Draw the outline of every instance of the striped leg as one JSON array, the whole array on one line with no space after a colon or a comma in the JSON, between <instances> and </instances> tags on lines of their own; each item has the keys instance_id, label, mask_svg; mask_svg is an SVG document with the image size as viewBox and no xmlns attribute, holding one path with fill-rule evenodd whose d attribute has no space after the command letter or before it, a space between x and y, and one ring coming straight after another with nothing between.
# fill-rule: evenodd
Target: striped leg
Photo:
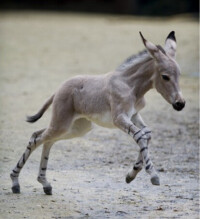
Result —
<instances>
[{"instance_id":1,"label":"striped leg","mask_svg":"<svg viewBox=\"0 0 200 219\"><path fill-rule=\"evenodd\" d=\"M151 181L153 185L160 185L160 181L158 176L156 172L152 162L149 156L148 147L148 140L144 139L141 139L139 143L138 143L141 149L140 150L140 151L142 155L143 161L145 165L145 169L147 173L151 176Z\"/></svg>"},{"instance_id":2,"label":"striped leg","mask_svg":"<svg viewBox=\"0 0 200 219\"><path fill-rule=\"evenodd\" d=\"M140 147L140 151L142 158L143 161L145 165L146 172L149 173L151 177L151 181L153 185L158 185L160 184L158 175L157 174L153 166L153 164L149 156L148 151L148 147L151 137L151 132L146 125L143 120L139 113L138 113L132 117L132 121L136 124L141 128L141 131L135 133L134 138L139 145Z\"/></svg>"},{"instance_id":3,"label":"striped leg","mask_svg":"<svg viewBox=\"0 0 200 219\"><path fill-rule=\"evenodd\" d=\"M129 117L126 116L128 115L122 114L118 115L118 113L113 120L116 127L118 127L125 132L132 136L133 138L139 146L140 148L140 153L141 153L144 164L145 164L147 173L149 173L151 177L151 180L152 184L157 185L159 185L159 178L157 174L149 157L148 152L148 145L151 138L151 134L150 130L146 127L140 116L133 116L130 121ZM139 123L142 127L140 130L135 124L135 123Z\"/></svg>"},{"instance_id":4,"label":"striped leg","mask_svg":"<svg viewBox=\"0 0 200 219\"><path fill-rule=\"evenodd\" d=\"M40 137L39 137L44 130L45 129L41 130L32 134L29 144L26 149L22 156L18 162L15 168L13 169L11 174L10 175L12 182L12 189L13 193L20 193L20 187L18 179L20 172L24 165L28 159L31 153L42 143Z\"/></svg>"},{"instance_id":5,"label":"striped leg","mask_svg":"<svg viewBox=\"0 0 200 219\"><path fill-rule=\"evenodd\" d=\"M133 167L132 171L127 174L126 178L126 182L129 183L134 180L138 173L142 170L143 162L142 155L140 151L136 162Z\"/></svg>"},{"instance_id":6,"label":"striped leg","mask_svg":"<svg viewBox=\"0 0 200 219\"><path fill-rule=\"evenodd\" d=\"M140 150L138 157L138 158L135 164L134 164L132 172L131 173L133 174L131 174L133 177L131 181L135 178L138 173L142 170L144 161L142 154L142 153ZM145 134L147 139L147 145L148 145L151 138L151 132L147 127L143 127L142 130Z\"/></svg>"},{"instance_id":7,"label":"striped leg","mask_svg":"<svg viewBox=\"0 0 200 219\"><path fill-rule=\"evenodd\" d=\"M48 161L50 150L53 144L53 142L48 142L43 145L43 149L42 153L41 158L40 166L37 180L43 185L43 189L45 193L45 194L50 195L52 195L52 188L49 182L47 181L46 176L46 172Z\"/></svg>"},{"instance_id":8,"label":"striped leg","mask_svg":"<svg viewBox=\"0 0 200 219\"><path fill-rule=\"evenodd\" d=\"M129 183L133 180L134 180L138 173L142 170L143 164L143 160L141 152L140 151L136 162L133 167L132 171L127 174L126 178L126 182ZM143 130L144 133L148 134L147 138L149 139L151 138L150 133L151 133L149 129L146 126L146 125L143 120L139 113L132 115L131 121L133 122L134 126L135 125L139 128ZM137 134L136 132L135 136Z\"/></svg>"}]
</instances>

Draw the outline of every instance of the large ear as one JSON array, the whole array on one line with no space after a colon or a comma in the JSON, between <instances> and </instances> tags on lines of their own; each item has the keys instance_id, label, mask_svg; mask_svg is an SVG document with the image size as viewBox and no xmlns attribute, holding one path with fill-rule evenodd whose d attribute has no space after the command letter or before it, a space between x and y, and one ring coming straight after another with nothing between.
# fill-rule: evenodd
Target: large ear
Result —
<instances>
[{"instance_id":1,"label":"large ear","mask_svg":"<svg viewBox=\"0 0 200 219\"><path fill-rule=\"evenodd\" d=\"M176 55L176 49L177 45L176 41L175 32L173 31L171 31L167 37L165 43L165 50L168 55L174 59L175 59Z\"/></svg>"},{"instance_id":2,"label":"large ear","mask_svg":"<svg viewBox=\"0 0 200 219\"><path fill-rule=\"evenodd\" d=\"M158 59L159 59L160 55L160 52L158 47L149 41L146 40L143 36L141 32L139 32L142 40L144 44L144 46L145 46L147 50L153 58Z\"/></svg>"}]
</instances>

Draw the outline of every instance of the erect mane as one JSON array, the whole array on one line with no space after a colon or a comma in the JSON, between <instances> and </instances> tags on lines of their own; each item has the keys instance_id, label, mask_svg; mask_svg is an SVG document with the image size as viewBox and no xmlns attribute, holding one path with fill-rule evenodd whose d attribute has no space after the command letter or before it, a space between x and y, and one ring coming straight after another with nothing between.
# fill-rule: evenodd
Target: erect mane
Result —
<instances>
[{"instance_id":1,"label":"erect mane","mask_svg":"<svg viewBox=\"0 0 200 219\"><path fill-rule=\"evenodd\" d=\"M142 51L137 54L135 54L129 57L119 66L118 66L116 70L120 71L124 71L128 69L132 66L138 64L139 64L144 61L148 59L151 59L151 57L148 52L147 50L144 50Z\"/></svg>"}]
</instances>

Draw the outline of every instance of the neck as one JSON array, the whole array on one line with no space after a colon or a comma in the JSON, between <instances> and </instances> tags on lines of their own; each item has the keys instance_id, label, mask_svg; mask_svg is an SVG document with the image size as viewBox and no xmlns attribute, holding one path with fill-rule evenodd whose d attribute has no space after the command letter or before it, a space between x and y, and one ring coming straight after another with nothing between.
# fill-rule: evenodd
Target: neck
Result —
<instances>
[{"instance_id":1,"label":"neck","mask_svg":"<svg viewBox=\"0 0 200 219\"><path fill-rule=\"evenodd\" d=\"M154 81L155 65L154 61L151 57L147 57L147 58L140 62L141 63L134 64L124 71L121 71L120 74L121 76L126 82L132 90L132 94L138 99L142 98L145 94L147 92L152 88L153 88Z\"/></svg>"}]
</instances>

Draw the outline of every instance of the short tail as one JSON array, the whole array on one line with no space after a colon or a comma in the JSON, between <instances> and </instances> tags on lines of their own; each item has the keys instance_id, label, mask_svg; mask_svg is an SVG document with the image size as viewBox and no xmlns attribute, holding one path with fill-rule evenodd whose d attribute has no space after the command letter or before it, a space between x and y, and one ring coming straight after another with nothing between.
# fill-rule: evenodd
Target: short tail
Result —
<instances>
[{"instance_id":1,"label":"short tail","mask_svg":"<svg viewBox=\"0 0 200 219\"><path fill-rule=\"evenodd\" d=\"M38 113L32 116L27 116L26 121L32 123L36 122L37 120L41 118L44 113L49 107L52 103L54 98L54 95L52 95L45 103L39 111Z\"/></svg>"}]
</instances>

